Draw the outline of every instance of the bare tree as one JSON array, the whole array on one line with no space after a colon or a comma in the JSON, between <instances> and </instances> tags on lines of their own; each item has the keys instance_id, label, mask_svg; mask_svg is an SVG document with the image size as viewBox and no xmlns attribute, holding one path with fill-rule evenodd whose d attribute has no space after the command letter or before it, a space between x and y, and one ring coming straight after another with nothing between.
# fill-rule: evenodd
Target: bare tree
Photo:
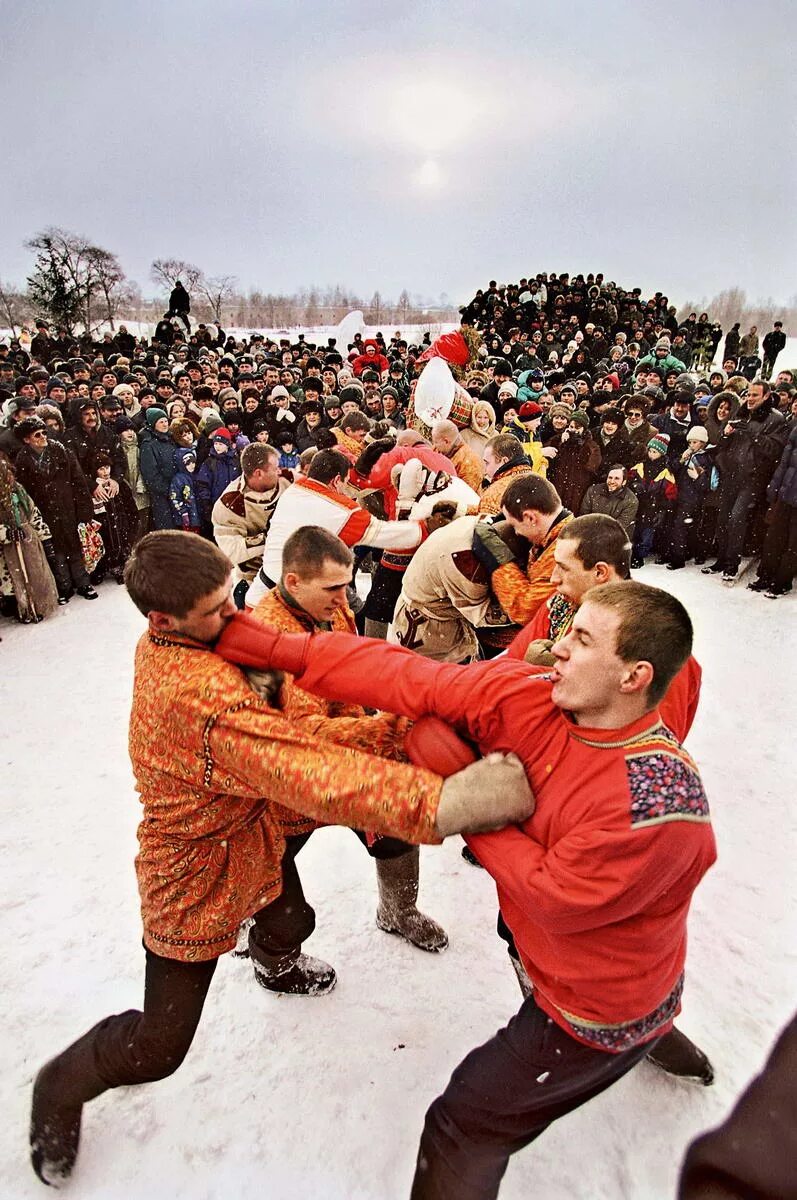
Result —
<instances>
[{"instance_id":1,"label":"bare tree","mask_svg":"<svg viewBox=\"0 0 797 1200\"><path fill-rule=\"evenodd\" d=\"M216 323L222 326L222 305L232 303L236 298L236 287L237 281L235 276L225 275L207 278L201 276L196 285L197 290L207 300Z\"/></svg>"},{"instance_id":2,"label":"bare tree","mask_svg":"<svg viewBox=\"0 0 797 1200\"><path fill-rule=\"evenodd\" d=\"M150 274L151 280L167 291L171 291L177 281L181 280L189 292L193 290L201 290L204 277L201 269L188 262L174 258L156 259L151 265Z\"/></svg>"},{"instance_id":3,"label":"bare tree","mask_svg":"<svg viewBox=\"0 0 797 1200\"><path fill-rule=\"evenodd\" d=\"M47 313L71 332L76 324L81 323L86 332L92 332L104 319L111 319L119 305L121 288L126 277L116 256L82 236L57 227L49 227L29 240L25 245L37 254L34 269L28 280L31 300L36 308ZM95 302L101 299L103 304L99 320L94 320Z\"/></svg>"}]
</instances>

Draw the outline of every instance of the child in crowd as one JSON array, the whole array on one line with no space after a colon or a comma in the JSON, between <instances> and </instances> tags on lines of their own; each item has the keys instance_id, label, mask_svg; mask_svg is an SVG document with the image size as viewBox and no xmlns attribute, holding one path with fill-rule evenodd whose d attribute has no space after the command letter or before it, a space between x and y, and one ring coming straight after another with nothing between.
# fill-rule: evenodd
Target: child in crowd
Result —
<instances>
[{"instance_id":1,"label":"child in crowd","mask_svg":"<svg viewBox=\"0 0 797 1200\"><path fill-rule=\"evenodd\" d=\"M636 520L631 567L640 568L654 548L661 552L668 520L677 496L678 490L673 476L667 466L666 458L669 448L669 435L658 433L648 441L645 459L633 467L630 473L629 484L640 502Z\"/></svg>"},{"instance_id":2,"label":"child in crowd","mask_svg":"<svg viewBox=\"0 0 797 1200\"><path fill-rule=\"evenodd\" d=\"M197 458L195 448L182 448L175 451L175 463L177 470L171 481L169 489L169 498L174 517L175 528L181 529L187 532L200 533L201 523L194 488L194 476L197 466Z\"/></svg>"},{"instance_id":3,"label":"child in crowd","mask_svg":"<svg viewBox=\"0 0 797 1200\"><path fill-rule=\"evenodd\" d=\"M93 498L95 518L99 523L104 550L104 555L97 567L92 582L99 583L109 571L119 584L123 583L124 567L131 551L138 522L138 510L131 490L125 479L114 481L111 476L112 460L108 453L101 451L96 454L96 477Z\"/></svg>"}]
</instances>

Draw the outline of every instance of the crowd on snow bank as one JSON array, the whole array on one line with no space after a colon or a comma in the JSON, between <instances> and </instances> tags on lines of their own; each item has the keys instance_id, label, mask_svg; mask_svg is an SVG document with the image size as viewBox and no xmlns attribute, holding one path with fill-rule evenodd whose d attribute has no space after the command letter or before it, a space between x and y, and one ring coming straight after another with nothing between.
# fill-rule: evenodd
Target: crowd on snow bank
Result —
<instances>
[{"instance_id":1,"label":"crowd on snow bank","mask_svg":"<svg viewBox=\"0 0 797 1200\"><path fill-rule=\"evenodd\" d=\"M725 336L721 367L713 366L723 331L704 313L679 322L665 295L648 298L596 276L542 275L500 287L494 281L463 307L457 346L408 343L398 335L322 346L255 335L236 340L214 326L193 325L178 288L151 341L134 337L124 326L98 342L37 322L37 333L0 346L0 590L5 615L34 623L75 595L95 600L97 584L109 574L119 582L132 544L148 529L187 529L224 542L226 524L237 524L236 568L242 584L256 575L271 513L289 481L307 476L318 451L337 449L347 460L340 488L372 512L380 491L380 515L389 515L394 475L375 488L372 476L380 455L398 442L425 463L427 495L462 479L474 497L448 515L500 516L504 489L520 475L545 476L571 514L604 513L620 521L632 544L632 567L652 556L676 570L691 560L733 582L745 556L760 556L758 576L749 586L774 598L790 590L797 565L797 394L793 370L774 371L786 340L778 322L760 344L755 326L742 337L737 323ZM427 424L414 405L414 390L425 366L434 357L448 358L457 381L457 398L446 418Z\"/></svg>"}]
</instances>

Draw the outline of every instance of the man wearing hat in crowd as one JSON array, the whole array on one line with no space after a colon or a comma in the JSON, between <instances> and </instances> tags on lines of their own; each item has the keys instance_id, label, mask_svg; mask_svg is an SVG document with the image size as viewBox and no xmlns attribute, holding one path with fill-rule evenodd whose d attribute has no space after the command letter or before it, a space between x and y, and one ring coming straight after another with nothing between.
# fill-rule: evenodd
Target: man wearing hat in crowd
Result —
<instances>
[{"instance_id":1,"label":"man wearing hat in crowd","mask_svg":"<svg viewBox=\"0 0 797 1200\"><path fill-rule=\"evenodd\" d=\"M18 394L4 404L4 411L7 415L7 427L0 432L0 449L13 463L19 451L21 443L15 435L15 428L22 421L33 416L38 406L38 400L34 397Z\"/></svg>"},{"instance_id":2,"label":"man wearing hat in crowd","mask_svg":"<svg viewBox=\"0 0 797 1200\"><path fill-rule=\"evenodd\" d=\"M670 406L666 412L654 416L651 421L655 428L669 437L669 446L668 461L671 468L679 461L687 445L688 432L693 423L691 408L694 393L678 388L672 393Z\"/></svg>"},{"instance_id":3,"label":"man wearing hat in crowd","mask_svg":"<svg viewBox=\"0 0 797 1200\"><path fill-rule=\"evenodd\" d=\"M655 343L653 353L644 357L640 360L638 368L656 366L665 374L670 369L675 369L679 372L686 371L686 365L672 354L670 338L662 335Z\"/></svg>"},{"instance_id":4,"label":"man wearing hat in crowd","mask_svg":"<svg viewBox=\"0 0 797 1200\"><path fill-rule=\"evenodd\" d=\"M150 495L152 523L153 530L174 528L174 519L169 497L169 488L176 469L174 459L175 445L169 434L169 421L165 410L157 406L146 408L145 425L140 438L140 473Z\"/></svg>"},{"instance_id":5,"label":"man wearing hat in crowd","mask_svg":"<svg viewBox=\"0 0 797 1200\"><path fill-rule=\"evenodd\" d=\"M320 381L305 379L304 384L308 397L299 409L299 420L296 430L296 446L300 453L309 448L317 445L318 437L322 430L327 428L324 418L325 410L321 395L323 390ZM310 385L318 383L318 392Z\"/></svg>"},{"instance_id":6,"label":"man wearing hat in crowd","mask_svg":"<svg viewBox=\"0 0 797 1200\"><path fill-rule=\"evenodd\" d=\"M102 422L97 404L89 398L79 399L76 406L77 422L65 435L65 442L73 451L84 474L89 481L95 480L97 472L96 456L101 452L107 453L111 459L111 478L108 485L112 496L118 495L119 483L124 477L125 460L118 437L114 430Z\"/></svg>"},{"instance_id":7,"label":"man wearing hat in crowd","mask_svg":"<svg viewBox=\"0 0 797 1200\"><path fill-rule=\"evenodd\" d=\"M630 468L635 455L631 442L624 428L624 419L622 411L617 408L607 408L602 415L597 441L601 454L601 459L596 474L598 481L604 481L613 464L621 464Z\"/></svg>"},{"instance_id":8,"label":"man wearing hat in crowd","mask_svg":"<svg viewBox=\"0 0 797 1200\"><path fill-rule=\"evenodd\" d=\"M72 451L60 442L50 440L46 425L39 417L29 416L15 424L14 433L21 445L14 464L16 477L38 508L51 533L49 559L59 594L59 604L66 604L74 592L89 600L97 598L85 566L78 525L95 519L89 484Z\"/></svg>"},{"instance_id":9,"label":"man wearing hat in crowd","mask_svg":"<svg viewBox=\"0 0 797 1200\"><path fill-rule=\"evenodd\" d=\"M553 438L543 450L546 455L554 454L548 461L548 478L557 490L564 506L574 513L579 511L584 494L593 482L601 459L601 452L589 428L589 417L584 409L576 409L570 413L566 429Z\"/></svg>"}]
</instances>

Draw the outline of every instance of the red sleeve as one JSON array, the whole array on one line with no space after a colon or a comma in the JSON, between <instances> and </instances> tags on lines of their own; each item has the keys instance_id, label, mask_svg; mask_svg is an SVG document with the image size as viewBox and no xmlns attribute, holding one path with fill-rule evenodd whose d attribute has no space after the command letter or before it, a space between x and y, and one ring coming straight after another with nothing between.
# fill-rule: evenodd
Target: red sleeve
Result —
<instances>
[{"instance_id":1,"label":"red sleeve","mask_svg":"<svg viewBox=\"0 0 797 1200\"><path fill-rule=\"evenodd\" d=\"M710 825L676 821L645 830L633 830L629 825L606 827L598 805L595 819L590 823L585 821L547 849L516 824L488 834L467 835L466 840L499 887L542 928L563 934L590 930L635 916L665 894L676 903L688 896L716 856Z\"/></svg>"},{"instance_id":2,"label":"red sleeve","mask_svg":"<svg viewBox=\"0 0 797 1200\"><path fill-rule=\"evenodd\" d=\"M506 657L523 660L526 651L530 643L538 639L548 639L550 635L550 617L547 603L540 607L530 621L519 633L506 651Z\"/></svg>"},{"instance_id":3,"label":"red sleeve","mask_svg":"<svg viewBox=\"0 0 797 1200\"><path fill-rule=\"evenodd\" d=\"M364 509L359 508L353 512L338 532L339 538L349 547L357 545L367 530L372 518L370 514Z\"/></svg>"},{"instance_id":4,"label":"red sleeve","mask_svg":"<svg viewBox=\"0 0 797 1200\"><path fill-rule=\"evenodd\" d=\"M665 724L675 735L679 742L683 742L690 731L696 712L699 700L702 676L702 670L693 656L688 661L675 677L659 706L660 715Z\"/></svg>"}]
</instances>

